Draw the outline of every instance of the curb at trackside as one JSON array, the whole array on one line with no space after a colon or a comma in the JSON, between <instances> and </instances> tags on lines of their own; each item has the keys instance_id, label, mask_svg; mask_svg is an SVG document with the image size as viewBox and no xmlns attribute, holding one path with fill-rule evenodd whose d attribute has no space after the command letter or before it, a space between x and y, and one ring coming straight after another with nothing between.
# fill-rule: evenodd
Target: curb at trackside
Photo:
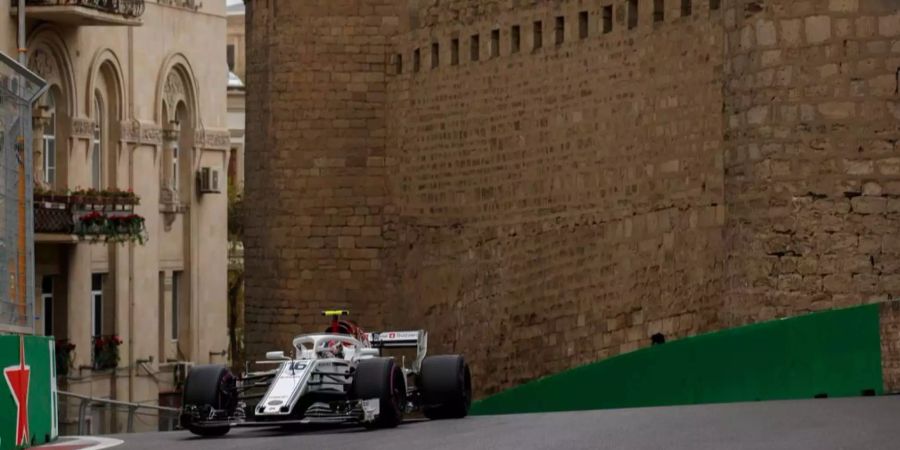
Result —
<instances>
[{"instance_id":1,"label":"curb at trackside","mask_svg":"<svg viewBox=\"0 0 900 450\"><path fill-rule=\"evenodd\" d=\"M93 436L62 436L59 441L34 448L39 449L52 449L58 447L70 448L74 447L80 450L101 450L116 447L123 444L125 442L119 439Z\"/></svg>"}]
</instances>

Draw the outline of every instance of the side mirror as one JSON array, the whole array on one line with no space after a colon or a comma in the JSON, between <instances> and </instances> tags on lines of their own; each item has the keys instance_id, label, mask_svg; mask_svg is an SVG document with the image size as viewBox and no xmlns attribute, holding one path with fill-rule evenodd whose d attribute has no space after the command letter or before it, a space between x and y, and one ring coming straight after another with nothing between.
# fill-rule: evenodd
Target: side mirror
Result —
<instances>
[{"instance_id":1,"label":"side mirror","mask_svg":"<svg viewBox=\"0 0 900 450\"><path fill-rule=\"evenodd\" d=\"M288 360L291 359L286 357L283 351L271 351L266 353L266 359L271 360Z\"/></svg>"}]
</instances>

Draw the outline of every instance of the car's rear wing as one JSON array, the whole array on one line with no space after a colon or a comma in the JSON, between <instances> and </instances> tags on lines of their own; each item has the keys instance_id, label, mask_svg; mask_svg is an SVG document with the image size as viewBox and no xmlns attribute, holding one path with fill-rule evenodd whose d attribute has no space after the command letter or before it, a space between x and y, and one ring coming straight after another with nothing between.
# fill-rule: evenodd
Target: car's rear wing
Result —
<instances>
[{"instance_id":1,"label":"car's rear wing","mask_svg":"<svg viewBox=\"0 0 900 450\"><path fill-rule=\"evenodd\" d=\"M418 372L422 361L426 355L427 351L427 333L423 330L416 330L414 331L389 331L366 333L366 337L373 348L383 349L394 348L415 348L417 353L412 369L414 372Z\"/></svg>"}]
</instances>

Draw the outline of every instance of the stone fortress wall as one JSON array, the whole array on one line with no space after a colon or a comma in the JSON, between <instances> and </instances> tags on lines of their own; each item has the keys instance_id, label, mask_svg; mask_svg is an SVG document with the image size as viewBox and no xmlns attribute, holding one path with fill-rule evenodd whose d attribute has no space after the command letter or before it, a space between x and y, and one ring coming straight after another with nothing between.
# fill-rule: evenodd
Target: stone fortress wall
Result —
<instances>
[{"instance_id":1,"label":"stone fortress wall","mask_svg":"<svg viewBox=\"0 0 900 450\"><path fill-rule=\"evenodd\" d=\"M900 291L896 241L899 182L897 69L900 65L900 7L890 0L691 0L361 0L255 1L249 5L247 195L254 208L247 220L247 344L252 354L288 342L291 335L323 326L320 309L347 305L365 325L428 328L432 352L465 352L482 395L572 366L647 346L658 331L670 339L754 321L885 298Z\"/></svg>"}]
</instances>

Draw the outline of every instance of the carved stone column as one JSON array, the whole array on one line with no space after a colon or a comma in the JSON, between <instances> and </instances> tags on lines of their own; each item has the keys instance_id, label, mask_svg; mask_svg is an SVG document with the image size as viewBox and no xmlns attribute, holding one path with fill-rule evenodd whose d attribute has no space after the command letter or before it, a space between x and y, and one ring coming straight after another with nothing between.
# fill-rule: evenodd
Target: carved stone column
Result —
<instances>
[{"instance_id":1,"label":"carved stone column","mask_svg":"<svg viewBox=\"0 0 900 450\"><path fill-rule=\"evenodd\" d=\"M32 131L33 143L33 152L34 156L33 160L34 184L45 189L49 188L48 182L44 178L43 168L44 162L44 148L43 137L45 127L50 126L50 114L49 107L44 105L38 105L34 111L33 116L33 127Z\"/></svg>"}]
</instances>

